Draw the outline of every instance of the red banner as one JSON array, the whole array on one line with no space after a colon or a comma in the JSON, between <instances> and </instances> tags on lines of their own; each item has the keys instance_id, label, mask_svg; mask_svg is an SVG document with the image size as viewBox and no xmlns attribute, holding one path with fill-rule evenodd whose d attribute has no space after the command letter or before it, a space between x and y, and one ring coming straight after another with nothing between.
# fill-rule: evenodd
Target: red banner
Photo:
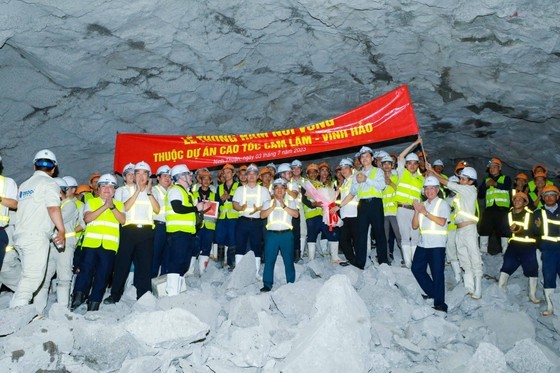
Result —
<instances>
[{"instance_id":1,"label":"red banner","mask_svg":"<svg viewBox=\"0 0 560 373\"><path fill-rule=\"evenodd\" d=\"M226 163L245 164L289 158L376 143L418 134L418 129L407 87L403 86L335 118L303 127L263 133L231 135L157 135L135 134L117 134L114 167L119 174L127 163L135 163L143 160L149 163L154 171L162 165L186 164L191 170L222 165Z\"/></svg>"}]
</instances>

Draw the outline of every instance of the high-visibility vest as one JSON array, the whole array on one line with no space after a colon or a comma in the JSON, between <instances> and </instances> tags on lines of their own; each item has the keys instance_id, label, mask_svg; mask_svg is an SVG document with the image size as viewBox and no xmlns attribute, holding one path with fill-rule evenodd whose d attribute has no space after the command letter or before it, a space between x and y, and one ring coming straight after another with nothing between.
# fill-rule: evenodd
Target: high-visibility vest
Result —
<instances>
[{"instance_id":1,"label":"high-visibility vest","mask_svg":"<svg viewBox=\"0 0 560 373\"><path fill-rule=\"evenodd\" d=\"M430 220L429 229L423 228L423 222L426 218L422 213L418 217L419 221L420 235L435 235L439 236L448 234L446 226L442 226L438 225L434 220ZM439 217L439 208L443 200L439 198L437 198L436 204L433 212L430 212L431 214ZM423 204L427 206L427 201Z\"/></svg>"},{"instance_id":2,"label":"high-visibility vest","mask_svg":"<svg viewBox=\"0 0 560 373\"><path fill-rule=\"evenodd\" d=\"M248 197L250 198L255 197L256 204L257 202L258 204L261 200L261 192L262 188L263 188L267 189L261 185L257 185L256 190L256 194L252 193L248 193L248 188L250 188L246 185L241 186L242 192L242 199L240 205L243 205L247 203L248 199Z\"/></svg>"},{"instance_id":3,"label":"high-visibility vest","mask_svg":"<svg viewBox=\"0 0 560 373\"><path fill-rule=\"evenodd\" d=\"M220 201L219 211L219 215L218 219L224 219L226 218L231 219L235 219L239 217L239 212L233 208L233 201ZM232 197L236 191L239 186L239 182L234 182L229 193ZM218 196L221 197L225 192L225 188L224 184L220 184L218 188Z\"/></svg>"},{"instance_id":4,"label":"high-visibility vest","mask_svg":"<svg viewBox=\"0 0 560 373\"><path fill-rule=\"evenodd\" d=\"M126 216L126 221L124 226L131 225L150 225L154 228L153 216L154 214L152 205L149 196L147 200L140 200L137 198L131 208L127 211ZM148 212L148 216L144 218L137 216L138 206L145 206ZM134 191L134 187L129 187L129 191L131 196L133 195Z\"/></svg>"},{"instance_id":5,"label":"high-visibility vest","mask_svg":"<svg viewBox=\"0 0 560 373\"><path fill-rule=\"evenodd\" d=\"M529 228L529 224L532 219L533 211L526 207L524 209L525 214L522 221L517 220L513 220L513 209L510 210L508 214L508 222L509 226L514 224L523 228L522 233L525 235L517 234L512 232L512 237L508 239L508 242L513 241L528 243L535 243L536 239L529 237L528 232L527 232Z\"/></svg>"},{"instance_id":6,"label":"high-visibility vest","mask_svg":"<svg viewBox=\"0 0 560 373\"><path fill-rule=\"evenodd\" d=\"M89 192L85 194L83 199L84 201L84 203L86 203L91 199L96 198L92 192Z\"/></svg>"},{"instance_id":7,"label":"high-visibility vest","mask_svg":"<svg viewBox=\"0 0 560 373\"><path fill-rule=\"evenodd\" d=\"M165 212L166 222L166 232L168 233L183 232L195 234L196 232L196 216L195 212L183 214L179 214L174 211L169 200L169 192L165 199L166 208ZM194 201L187 191L182 187L178 185L174 185L169 189L176 188L182 193L182 205L188 207L194 206Z\"/></svg>"},{"instance_id":8,"label":"high-visibility vest","mask_svg":"<svg viewBox=\"0 0 560 373\"><path fill-rule=\"evenodd\" d=\"M528 195L531 201L533 202L535 209L538 209L543 208L543 204L541 199L538 198L538 193L536 189L532 191L528 193ZM511 194L514 196L515 194L516 193ZM515 188L514 191L515 193ZM535 204L536 202L536 206Z\"/></svg>"},{"instance_id":9,"label":"high-visibility vest","mask_svg":"<svg viewBox=\"0 0 560 373\"><path fill-rule=\"evenodd\" d=\"M0 176L0 197L4 198L6 195L6 188L5 177L1 175ZM9 218L8 214L4 215L5 214L0 213L0 222L3 223L9 223L10 218ZM4 209L0 209L1 210L6 210Z\"/></svg>"},{"instance_id":10,"label":"high-visibility vest","mask_svg":"<svg viewBox=\"0 0 560 373\"><path fill-rule=\"evenodd\" d=\"M282 225L286 229L293 229L291 222L291 216L280 206L276 205L276 198L270 201L275 204L275 206L273 210L270 214L267 219L266 229L268 229L271 225L276 224ZM285 204L289 201L286 199Z\"/></svg>"},{"instance_id":11,"label":"high-visibility vest","mask_svg":"<svg viewBox=\"0 0 560 373\"><path fill-rule=\"evenodd\" d=\"M387 185L382 194L383 207L385 216L395 216L397 211L396 191L391 185ZM390 178L393 183L398 184L398 175L394 174Z\"/></svg>"},{"instance_id":12,"label":"high-visibility vest","mask_svg":"<svg viewBox=\"0 0 560 373\"><path fill-rule=\"evenodd\" d=\"M543 234L540 239L555 242L560 242L560 235L551 235L551 230L549 225L553 225L560 226L560 220L553 219L549 218L547 210L543 208L541 210L542 220ZM558 228L554 230L557 232L560 230Z\"/></svg>"},{"instance_id":13,"label":"high-visibility vest","mask_svg":"<svg viewBox=\"0 0 560 373\"><path fill-rule=\"evenodd\" d=\"M322 216L323 212L321 207L309 207L303 203L303 207L305 219L310 219L318 216ZM316 188L320 187L320 183L316 181L309 180L312 185ZM308 197L307 197L310 202L314 202L316 201L312 199Z\"/></svg>"},{"instance_id":14,"label":"high-visibility vest","mask_svg":"<svg viewBox=\"0 0 560 373\"><path fill-rule=\"evenodd\" d=\"M455 217L460 216L465 218L474 222L478 222L479 220L479 210L478 201L475 201L475 211L476 215L471 214L461 209L460 198L459 194L457 194L454 199L453 202L455 204L456 208L456 212L454 216Z\"/></svg>"},{"instance_id":15,"label":"high-visibility vest","mask_svg":"<svg viewBox=\"0 0 560 373\"><path fill-rule=\"evenodd\" d=\"M120 224L110 209L107 209L94 220L87 224L82 245L89 248L96 248L101 246L107 250L118 251L120 234L119 229ZM96 197L89 200L88 203L91 211L95 211L102 207L104 203L102 199L98 197ZM122 212L124 209L124 203L113 199L113 203L118 210Z\"/></svg>"},{"instance_id":16,"label":"high-visibility vest","mask_svg":"<svg viewBox=\"0 0 560 373\"><path fill-rule=\"evenodd\" d=\"M487 188L485 200L486 200L486 207L491 207L489 206L495 205L499 207L503 207L510 208L510 197L509 190L502 190L492 186ZM505 182L505 177L506 176L502 175L498 178L497 182L501 184ZM491 181L491 178L486 178L485 182Z\"/></svg>"},{"instance_id":17,"label":"high-visibility vest","mask_svg":"<svg viewBox=\"0 0 560 373\"><path fill-rule=\"evenodd\" d=\"M534 192L536 189L536 185L534 180L530 180L528 183L528 189L530 192ZM554 185L554 183L550 180L547 179L545 185Z\"/></svg>"},{"instance_id":18,"label":"high-visibility vest","mask_svg":"<svg viewBox=\"0 0 560 373\"><path fill-rule=\"evenodd\" d=\"M415 200L420 201L421 199L421 193L423 186L424 181L424 177L418 172L413 175L406 169L405 169L399 180L397 184L395 199L397 203L412 205Z\"/></svg>"},{"instance_id":19,"label":"high-visibility vest","mask_svg":"<svg viewBox=\"0 0 560 373\"><path fill-rule=\"evenodd\" d=\"M459 208L457 203L455 197L451 200L451 204L450 209L451 209L450 216L447 227L447 232L452 231L457 229L457 224L456 226L455 221L457 214L457 212Z\"/></svg>"},{"instance_id":20,"label":"high-visibility vest","mask_svg":"<svg viewBox=\"0 0 560 373\"><path fill-rule=\"evenodd\" d=\"M204 215L202 228L205 228L211 230L215 230L216 226L216 220L205 216ZM200 188L195 192L193 193L193 197L198 200L200 200ZM211 191L210 192L208 201L215 201L215 193Z\"/></svg>"},{"instance_id":21,"label":"high-visibility vest","mask_svg":"<svg viewBox=\"0 0 560 373\"><path fill-rule=\"evenodd\" d=\"M363 184L358 187L358 191L357 195L358 199L380 198L382 198L382 191L380 191L372 187L369 188L364 190L365 185L362 183ZM378 168L374 167L372 167L371 171L368 177L370 180L374 180L377 172Z\"/></svg>"}]
</instances>

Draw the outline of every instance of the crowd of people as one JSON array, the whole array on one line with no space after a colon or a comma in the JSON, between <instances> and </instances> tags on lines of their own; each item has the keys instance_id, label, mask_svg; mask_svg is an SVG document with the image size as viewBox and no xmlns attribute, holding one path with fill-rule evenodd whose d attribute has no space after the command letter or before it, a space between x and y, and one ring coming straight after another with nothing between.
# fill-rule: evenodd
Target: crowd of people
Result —
<instances>
[{"instance_id":1,"label":"crowd of people","mask_svg":"<svg viewBox=\"0 0 560 373\"><path fill-rule=\"evenodd\" d=\"M560 275L560 210L557 203L560 191L547 176L547 169L542 163L532 168L532 178L521 172L513 180L502 173L502 162L497 158L490 159L483 178L465 161L459 162L449 177L445 175L443 161L428 162L426 153L417 151L423 140L419 138L397 155L365 146L352 158L342 158L335 169L325 162L304 166L298 159L278 165L225 165L214 174L205 168L191 172L186 164L162 165L153 175L151 166L143 161L127 164L122 171L123 185L119 186L115 174L92 174L87 185L81 185L71 176L59 177L56 155L48 149L39 151L33 160L34 174L18 187L12 179L0 175L0 281L15 291L9 307L34 304L39 315L44 313L51 284L56 284L56 301L74 310L86 302L88 311L97 311L101 304L112 304L121 301L131 271L137 298L152 290L153 279L165 276L167 296L181 292L181 277L197 274L203 276L210 262L224 270L233 270L250 250L254 253L256 281L262 281L261 293L271 291L274 284L274 269L279 253L283 260L287 282L295 282L295 263L327 257L333 265L352 266L364 270L370 256L375 265L400 265L411 269L426 298L432 298L434 310L446 312L444 270L447 262L452 268L456 284L462 283L468 295L475 299L482 298L482 255L487 255L490 235L499 237L503 258L498 286L505 288L509 277L521 266L528 281L528 299L537 305L538 270L542 270L546 308L542 315L553 315L551 296L556 287L556 277ZM16 265L22 266L17 279L8 276ZM395 247L403 261L396 261ZM103 299L109 287L111 293Z\"/></svg>"}]
</instances>

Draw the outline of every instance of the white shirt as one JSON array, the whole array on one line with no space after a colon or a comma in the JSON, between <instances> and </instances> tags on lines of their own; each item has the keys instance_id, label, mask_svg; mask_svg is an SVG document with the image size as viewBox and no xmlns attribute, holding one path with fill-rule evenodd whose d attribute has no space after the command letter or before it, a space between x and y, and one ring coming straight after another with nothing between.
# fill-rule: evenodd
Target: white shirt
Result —
<instances>
[{"instance_id":1,"label":"white shirt","mask_svg":"<svg viewBox=\"0 0 560 373\"><path fill-rule=\"evenodd\" d=\"M141 224L138 222L143 221L145 222L153 220L153 209L150 198L147 194L147 187L145 190L139 193L134 203L130 209L125 212L126 216L126 220L125 225L132 224ZM136 187L121 187L122 191L120 196L124 200L120 200L116 198L116 191L115 194L115 199L116 199L124 203L133 195L136 190ZM160 211L162 207L160 204Z\"/></svg>"},{"instance_id":2,"label":"white shirt","mask_svg":"<svg viewBox=\"0 0 560 373\"><path fill-rule=\"evenodd\" d=\"M426 210L431 214L438 217L442 217L446 219L445 226L440 226L428 218L422 215L422 219L419 215L420 230L428 230L432 229L444 232L446 232L450 214L450 209L449 204L437 196L431 201L425 201ZM447 235L440 235L424 234L420 233L418 242L418 246L425 248L431 248L446 247L447 239ZM440 203L437 212L436 207Z\"/></svg>"},{"instance_id":3,"label":"white shirt","mask_svg":"<svg viewBox=\"0 0 560 373\"><path fill-rule=\"evenodd\" d=\"M17 185L14 180L8 177L3 177L3 188L0 188L0 197L4 198L8 198L12 199L17 200L18 194ZM0 214L4 216L9 216L9 208L3 205L0 205ZM8 222L4 222L0 221L0 227L4 227L8 225Z\"/></svg>"},{"instance_id":4,"label":"white shirt","mask_svg":"<svg viewBox=\"0 0 560 373\"><path fill-rule=\"evenodd\" d=\"M292 216L287 213L286 211L281 208L282 203L275 198L264 202L263 206L263 210L270 208L272 203L275 203L276 207L278 207L281 209L274 209L267 218L267 230L272 231L281 231L286 230L290 228L283 224L276 223L276 222L280 221L287 223L291 225L292 223ZM297 209L296 202L295 200L290 200L286 198L284 204L289 208L293 209ZM274 220L275 223L271 224Z\"/></svg>"},{"instance_id":5,"label":"white shirt","mask_svg":"<svg viewBox=\"0 0 560 373\"><path fill-rule=\"evenodd\" d=\"M74 201L70 199L66 199L61 202L61 211L65 229L66 234L71 234L69 233L75 232L76 227L79 222L80 214L76 205Z\"/></svg>"},{"instance_id":6,"label":"white shirt","mask_svg":"<svg viewBox=\"0 0 560 373\"><path fill-rule=\"evenodd\" d=\"M60 188L50 175L42 171L35 171L32 177L21 184L20 188L17 215L17 224L15 230L14 237L16 242L21 235L45 235L50 236L54 229L54 225L48 213L47 207L51 207L60 206Z\"/></svg>"},{"instance_id":7,"label":"white shirt","mask_svg":"<svg viewBox=\"0 0 560 373\"><path fill-rule=\"evenodd\" d=\"M463 211L471 215L476 215L477 189L474 185L463 185L453 182L448 182L447 188L455 193L459 200L459 211ZM473 220L459 214L457 214L455 219L455 223L457 224Z\"/></svg>"},{"instance_id":8,"label":"white shirt","mask_svg":"<svg viewBox=\"0 0 560 373\"><path fill-rule=\"evenodd\" d=\"M116 189L114 197L115 200L125 203L124 202L134 193L135 189L135 185L127 186L129 185L124 185Z\"/></svg>"},{"instance_id":9,"label":"white shirt","mask_svg":"<svg viewBox=\"0 0 560 373\"><path fill-rule=\"evenodd\" d=\"M364 190L368 190L372 187L381 193L386 187L384 174L382 170L378 168L372 166L368 171L363 170L355 172L352 176L353 180L350 191L351 195L358 196L359 191ZM366 175L366 181L362 183L358 183L356 178L359 173L362 173ZM375 174L373 178L370 178L370 176L374 169L375 170Z\"/></svg>"},{"instance_id":10,"label":"white shirt","mask_svg":"<svg viewBox=\"0 0 560 373\"><path fill-rule=\"evenodd\" d=\"M165 197L167 193L167 192L161 185L157 185L153 187L152 188L152 193L154 197L159 204L160 205L160 209L159 213L154 215L153 217L154 221L159 221L164 222L166 221L165 216Z\"/></svg>"},{"instance_id":11,"label":"white shirt","mask_svg":"<svg viewBox=\"0 0 560 373\"><path fill-rule=\"evenodd\" d=\"M252 212L255 206L263 206L266 201L270 201L271 198L268 189L260 185L256 185L256 186L252 188L247 185L238 187L233 197L233 201L238 203L239 205L243 205L247 202L247 208L243 211L238 213L240 217L255 218L260 218L260 211Z\"/></svg>"},{"instance_id":12,"label":"white shirt","mask_svg":"<svg viewBox=\"0 0 560 373\"><path fill-rule=\"evenodd\" d=\"M355 196L349 203L344 206L340 208L340 215L342 219L347 218L356 218L357 214L358 200ZM355 182L353 175L345 179L341 187L339 188L340 192L340 200L343 201L348 194L350 194L352 186Z\"/></svg>"}]
</instances>

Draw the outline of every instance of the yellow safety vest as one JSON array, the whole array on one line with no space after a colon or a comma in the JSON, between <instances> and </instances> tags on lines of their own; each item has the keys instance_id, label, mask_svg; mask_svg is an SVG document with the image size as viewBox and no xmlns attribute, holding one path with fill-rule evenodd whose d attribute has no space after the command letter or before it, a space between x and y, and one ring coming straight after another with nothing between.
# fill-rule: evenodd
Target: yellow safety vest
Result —
<instances>
[{"instance_id":1,"label":"yellow safety vest","mask_svg":"<svg viewBox=\"0 0 560 373\"><path fill-rule=\"evenodd\" d=\"M387 185L382 194L383 207L385 216L395 216L397 211L396 191L391 185ZM391 181L396 184L398 183L398 175L391 175Z\"/></svg>"},{"instance_id":2,"label":"yellow safety vest","mask_svg":"<svg viewBox=\"0 0 560 373\"><path fill-rule=\"evenodd\" d=\"M503 207L510 208L510 197L509 190L502 190L492 186L488 188L487 187L485 201L486 199L486 207L491 207L489 206L495 205L499 207ZM506 176L502 175L498 178L497 182L501 184L505 181L505 177ZM490 178L486 178L485 183L492 179Z\"/></svg>"},{"instance_id":3,"label":"yellow safety vest","mask_svg":"<svg viewBox=\"0 0 560 373\"><path fill-rule=\"evenodd\" d=\"M304 204L303 203L304 215L306 219L310 219L318 216L322 216L323 212L321 207L309 207ZM310 181L316 189L319 185L319 182L314 181L310 180ZM307 197L311 202L315 202L314 200L308 197Z\"/></svg>"},{"instance_id":4,"label":"yellow safety vest","mask_svg":"<svg viewBox=\"0 0 560 373\"><path fill-rule=\"evenodd\" d=\"M268 217L266 226L267 230L271 225L276 224L282 225L287 229L293 229L291 222L291 217L283 208L279 206L275 206L275 207L271 213ZM276 204L276 200L274 199L270 202ZM286 198L285 205L288 201Z\"/></svg>"},{"instance_id":5,"label":"yellow safety vest","mask_svg":"<svg viewBox=\"0 0 560 373\"><path fill-rule=\"evenodd\" d=\"M148 200L140 201L138 197L130 209L127 214L127 220L124 226L131 225L150 225L154 228L153 215L153 208L148 195ZM149 215L145 218L141 218L137 216L137 206L146 206ZM130 195L132 196L134 192L134 187L128 187Z\"/></svg>"},{"instance_id":6,"label":"yellow safety vest","mask_svg":"<svg viewBox=\"0 0 560 373\"><path fill-rule=\"evenodd\" d=\"M165 216L166 211L167 207L166 203L165 203L167 192L161 185L157 185L152 188L153 192L157 193L158 197L159 197L158 201L163 201L163 206L160 206L160 213L158 214L162 214Z\"/></svg>"},{"instance_id":7,"label":"yellow safety vest","mask_svg":"<svg viewBox=\"0 0 560 373\"><path fill-rule=\"evenodd\" d=\"M448 232L452 231L457 229L457 225L455 223L455 219L457 215L457 212L459 208L454 197L451 204L450 208L451 208L450 218L448 222L447 228Z\"/></svg>"},{"instance_id":8,"label":"yellow safety vest","mask_svg":"<svg viewBox=\"0 0 560 373\"><path fill-rule=\"evenodd\" d=\"M378 198L382 198L382 192L379 191L373 187L368 188L367 190L363 190L364 186L365 185L360 185L358 188L358 193L357 197L360 199ZM376 167L372 167L371 171L368 177L370 180L374 180L378 169Z\"/></svg>"},{"instance_id":9,"label":"yellow safety vest","mask_svg":"<svg viewBox=\"0 0 560 373\"><path fill-rule=\"evenodd\" d=\"M395 199L397 203L412 205L414 200L421 201L421 193L423 186L424 181L424 177L418 172L413 175L406 169L405 169L399 180L397 184Z\"/></svg>"},{"instance_id":10,"label":"yellow safety vest","mask_svg":"<svg viewBox=\"0 0 560 373\"><path fill-rule=\"evenodd\" d=\"M514 224L523 228L523 231L526 233L529 228L529 224L532 217L533 212L529 208L525 207L524 209L525 213L523 221L517 221L513 220L513 209L510 210L508 214L508 222L510 226ZM535 243L536 239L530 237L526 234L525 236L519 236L512 232L512 237L507 242L515 241L527 243Z\"/></svg>"},{"instance_id":11,"label":"yellow safety vest","mask_svg":"<svg viewBox=\"0 0 560 373\"><path fill-rule=\"evenodd\" d=\"M120 234L119 231L119 223L111 210L107 209L94 220L87 224L82 245L85 247L93 248L102 247L107 250L118 251ZM104 202L101 198L96 197L89 200L88 203L91 211L95 211L103 206ZM113 199L113 203L118 210L122 212L124 209L124 203Z\"/></svg>"},{"instance_id":12,"label":"yellow safety vest","mask_svg":"<svg viewBox=\"0 0 560 373\"><path fill-rule=\"evenodd\" d=\"M183 232L195 234L196 232L196 215L194 212L185 214L181 214L175 213L168 198L169 194L168 192L165 199L166 208L165 212L166 222L166 232L170 233ZM180 190L182 197L182 205L188 207L192 207L194 202L189 196L188 192L181 186L176 185L172 187Z\"/></svg>"},{"instance_id":13,"label":"yellow safety vest","mask_svg":"<svg viewBox=\"0 0 560 373\"><path fill-rule=\"evenodd\" d=\"M455 217L460 216L465 218L474 222L478 222L479 220L478 216L479 214L479 210L478 201L475 202L475 211L477 215L473 215L463 210L461 210L460 199L459 194L457 194L454 199L453 201L456 206L456 212Z\"/></svg>"},{"instance_id":14,"label":"yellow safety vest","mask_svg":"<svg viewBox=\"0 0 560 373\"><path fill-rule=\"evenodd\" d=\"M205 216L204 215L202 228L205 228L211 230L215 230L216 226L216 220ZM195 199L200 200L200 194L199 192L200 188L195 192L194 191L193 195ZM215 193L211 191L210 192L209 197L209 201L215 201Z\"/></svg>"},{"instance_id":15,"label":"yellow safety vest","mask_svg":"<svg viewBox=\"0 0 560 373\"><path fill-rule=\"evenodd\" d=\"M6 198L6 192L5 187L6 189L5 177L1 175L0 176L0 197L4 198L5 196ZM5 223L9 223L10 218L9 217L6 213L6 215L3 215L1 212L0 214L0 222Z\"/></svg>"},{"instance_id":16,"label":"yellow safety vest","mask_svg":"<svg viewBox=\"0 0 560 373\"><path fill-rule=\"evenodd\" d=\"M542 208L544 209L541 209L543 231L543 235L541 236L542 240L545 240L555 242L560 242L560 236L550 236L550 233L549 224L560 226L560 220L550 219L548 216L546 209Z\"/></svg>"},{"instance_id":17,"label":"yellow safety vest","mask_svg":"<svg viewBox=\"0 0 560 373\"><path fill-rule=\"evenodd\" d=\"M418 215L419 221L420 235L448 235L447 228L439 225L434 221L430 219L430 226L427 230L423 228L423 221L426 217L422 214ZM439 208L443 200L438 198L434 210L434 212L430 212L431 214L439 217ZM423 203L427 206L427 201Z\"/></svg>"},{"instance_id":18,"label":"yellow safety vest","mask_svg":"<svg viewBox=\"0 0 560 373\"><path fill-rule=\"evenodd\" d=\"M239 217L239 212L233 208L233 201L226 201L224 202L220 200L220 204L219 209L220 213L218 219L224 219L226 218L231 219L235 219ZM233 182L229 195L233 196L239 186L239 182ZM220 184L218 188L218 196L222 196L225 192L225 188L224 184Z\"/></svg>"}]
</instances>

